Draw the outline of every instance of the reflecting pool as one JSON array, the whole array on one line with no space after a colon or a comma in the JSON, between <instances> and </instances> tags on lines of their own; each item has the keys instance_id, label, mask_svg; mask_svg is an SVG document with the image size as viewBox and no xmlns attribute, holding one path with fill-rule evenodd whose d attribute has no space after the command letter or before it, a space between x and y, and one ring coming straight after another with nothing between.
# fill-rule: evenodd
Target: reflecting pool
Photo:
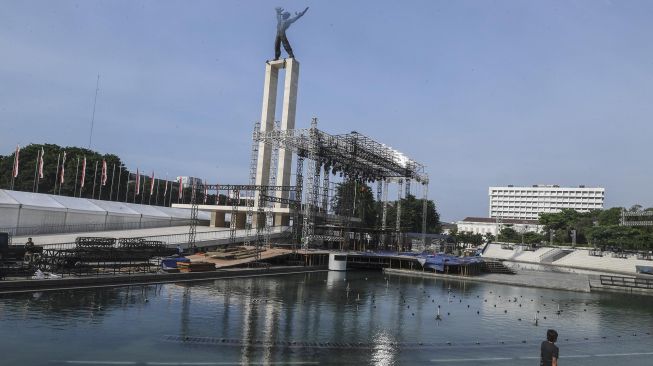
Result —
<instances>
[{"instance_id":1,"label":"reflecting pool","mask_svg":"<svg viewBox=\"0 0 653 366\"><path fill-rule=\"evenodd\" d=\"M2 364L23 365L91 364L96 365L205 365L253 364L274 365L352 364L387 365L437 364L486 364L535 365L539 359L539 345L549 327L559 331L560 360L566 365L649 365L653 364L653 297L599 293L581 293L386 275L378 272L318 273L219 280L206 282L6 295L0 296L0 308Z\"/></svg>"}]
</instances>

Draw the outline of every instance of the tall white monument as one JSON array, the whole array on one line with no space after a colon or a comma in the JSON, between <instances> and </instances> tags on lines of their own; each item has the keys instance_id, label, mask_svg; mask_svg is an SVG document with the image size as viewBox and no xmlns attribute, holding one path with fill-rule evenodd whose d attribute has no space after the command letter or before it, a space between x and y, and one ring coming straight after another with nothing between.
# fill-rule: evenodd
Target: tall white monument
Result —
<instances>
[{"instance_id":1,"label":"tall white monument","mask_svg":"<svg viewBox=\"0 0 653 366\"><path fill-rule=\"evenodd\" d=\"M261 132L272 131L274 126L276 111L279 71L285 69L281 123L281 131L295 129L295 122L299 69L300 65L298 61L293 58L278 60L266 62L261 121ZM258 157L256 177L256 185L269 185L272 147L260 142ZM292 162L292 152L280 148L279 153L276 185L290 185ZM275 225L287 225L290 217L286 214L278 213L275 216ZM288 198L288 191L281 191L276 194L281 198ZM286 205L276 204L275 207L281 207Z\"/></svg>"}]
</instances>

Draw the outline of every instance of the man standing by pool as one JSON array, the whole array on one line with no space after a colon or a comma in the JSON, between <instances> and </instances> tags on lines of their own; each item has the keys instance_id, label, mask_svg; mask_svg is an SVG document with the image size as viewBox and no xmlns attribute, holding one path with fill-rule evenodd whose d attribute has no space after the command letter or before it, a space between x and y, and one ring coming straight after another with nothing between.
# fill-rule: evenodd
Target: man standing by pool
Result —
<instances>
[{"instance_id":1,"label":"man standing by pool","mask_svg":"<svg viewBox=\"0 0 653 366\"><path fill-rule=\"evenodd\" d=\"M554 329L548 329L547 332L547 340L542 342L541 347L541 359L540 366L556 366L558 365L557 361L559 356L559 348L554 344L557 340L558 334Z\"/></svg>"}]
</instances>

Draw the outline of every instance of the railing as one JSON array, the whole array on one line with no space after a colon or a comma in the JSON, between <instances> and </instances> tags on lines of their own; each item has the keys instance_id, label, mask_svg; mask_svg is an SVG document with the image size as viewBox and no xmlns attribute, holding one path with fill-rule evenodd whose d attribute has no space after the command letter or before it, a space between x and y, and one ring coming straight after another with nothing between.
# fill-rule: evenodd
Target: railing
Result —
<instances>
[{"instance_id":1,"label":"railing","mask_svg":"<svg viewBox=\"0 0 653 366\"><path fill-rule=\"evenodd\" d=\"M0 228L0 232L6 232L13 236L41 235L45 234L64 233L77 233L102 231L125 230L148 228L165 227L186 225L190 225L191 219L168 219L166 220L157 220L120 223L114 223L108 222L100 224L87 224L65 225L47 225L20 227ZM203 223L207 223L207 220L199 220Z\"/></svg>"},{"instance_id":2,"label":"railing","mask_svg":"<svg viewBox=\"0 0 653 366\"><path fill-rule=\"evenodd\" d=\"M601 275L600 278L601 285L613 286L620 287L630 288L647 289L653 289L653 279L642 278L628 277L619 276Z\"/></svg>"},{"instance_id":3,"label":"railing","mask_svg":"<svg viewBox=\"0 0 653 366\"><path fill-rule=\"evenodd\" d=\"M590 256L603 257L603 251L599 249L592 249L588 251L588 255Z\"/></svg>"}]
</instances>

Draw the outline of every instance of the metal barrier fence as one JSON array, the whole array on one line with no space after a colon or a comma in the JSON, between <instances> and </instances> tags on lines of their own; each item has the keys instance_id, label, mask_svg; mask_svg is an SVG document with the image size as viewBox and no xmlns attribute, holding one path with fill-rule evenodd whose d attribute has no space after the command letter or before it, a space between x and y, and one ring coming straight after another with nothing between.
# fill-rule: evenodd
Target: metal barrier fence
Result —
<instances>
[{"instance_id":1,"label":"metal barrier fence","mask_svg":"<svg viewBox=\"0 0 653 366\"><path fill-rule=\"evenodd\" d=\"M653 279L619 276L601 275L600 278L601 285L613 286L620 287L628 288L649 289L653 289Z\"/></svg>"},{"instance_id":2,"label":"metal barrier fence","mask_svg":"<svg viewBox=\"0 0 653 366\"><path fill-rule=\"evenodd\" d=\"M86 224L64 225L47 225L20 227L0 228L0 232L6 232L13 236L39 235L61 233L77 233L103 231L130 230L134 229L179 226L184 225L190 225L191 219L169 219L167 220L161 220L141 221L137 222L117 223L108 222L101 224ZM207 220L200 220L200 224L208 224Z\"/></svg>"}]
</instances>

